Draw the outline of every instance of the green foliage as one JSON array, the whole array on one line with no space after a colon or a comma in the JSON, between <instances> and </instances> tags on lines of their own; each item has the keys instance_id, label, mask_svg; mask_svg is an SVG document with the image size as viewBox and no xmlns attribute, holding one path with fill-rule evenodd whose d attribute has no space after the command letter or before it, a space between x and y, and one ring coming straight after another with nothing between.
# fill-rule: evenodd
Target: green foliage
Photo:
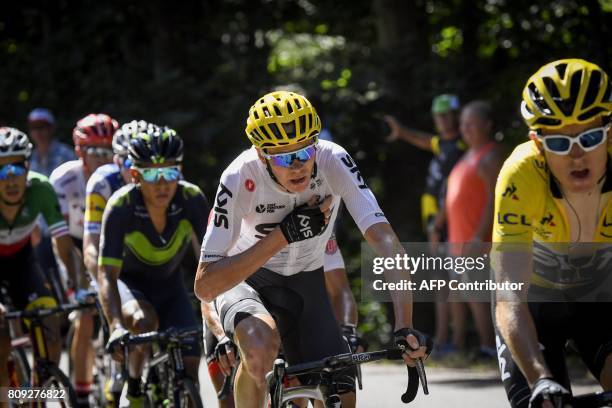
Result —
<instances>
[{"instance_id":1,"label":"green foliage","mask_svg":"<svg viewBox=\"0 0 612 408\"><path fill-rule=\"evenodd\" d=\"M59 119L58 135L67 141L75 121L93 111L107 112L123 122L138 117L172 126L187 140L186 176L203 187L209 198L214 195L220 173L248 143L243 131L248 108L260 94L282 84L301 84L320 111L324 125L360 163L360 168L402 240L423 240L419 217L419 202L429 155L403 143L387 144L382 141L388 131L379 116L390 112L410 127L434 132L429 111L431 97L442 92L457 92L464 102L477 98L493 103L497 126L509 148L526 137L518 109L523 83L538 66L556 58L571 56L588 58L609 69L612 56L609 39L612 8L610 1L544 0L422 0L418 1L384 0L227 0L170 2L137 0L131 1L59 0L44 2L7 2L0 18L0 63L3 80L0 102L3 109L0 122L24 128L27 111L36 106L49 106ZM362 239L347 213L340 226L339 241L347 260L354 289L359 293L359 244ZM374 344L389 340L386 308L376 304L360 304L361 327Z\"/></svg>"}]
</instances>

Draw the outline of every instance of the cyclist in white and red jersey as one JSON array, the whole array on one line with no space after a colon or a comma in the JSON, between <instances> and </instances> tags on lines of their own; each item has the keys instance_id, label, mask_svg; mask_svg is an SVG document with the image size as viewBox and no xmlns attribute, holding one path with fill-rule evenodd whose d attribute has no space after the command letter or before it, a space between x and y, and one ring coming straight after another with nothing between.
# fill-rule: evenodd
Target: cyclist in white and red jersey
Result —
<instances>
[{"instance_id":1,"label":"cyclist in white and red jersey","mask_svg":"<svg viewBox=\"0 0 612 408\"><path fill-rule=\"evenodd\" d=\"M8 386L7 363L11 348L11 344L8 327L2 316L6 310L7 303L17 310L37 308L51 308L57 305L50 292L48 283L40 267L31 243L31 237L39 219L43 217L47 224L59 257L67 266L68 275L74 281L76 273L72 260L74 245L68 234L68 227L60 212L57 197L47 178L43 175L29 170L29 160L32 150L32 144L24 133L14 128L0 127L0 266L0 284L6 292L0 292L0 387ZM61 343L58 316L48 316L45 321L48 354L52 361L58 362L61 354Z\"/></svg>"},{"instance_id":2,"label":"cyclist in white and red jersey","mask_svg":"<svg viewBox=\"0 0 612 408\"><path fill-rule=\"evenodd\" d=\"M235 400L238 407L262 407L266 390L265 374L271 369L281 342L285 356L291 365L349 351L343 339L326 292L322 269L325 247L333 230L326 227L335 221L340 201L344 202L367 240L380 256L393 257L403 249L350 155L335 143L316 140L322 126L315 109L304 96L290 92L280 91L270 93L258 99L250 110L246 132L254 146L240 155L223 173L204 240L195 285L196 294L205 302L214 301L226 333L239 347L242 360L236 377ZM409 299L399 299L394 295L396 340L407 342L413 350L404 355L406 362L413 365L413 359L426 356L426 336L412 328L412 305ZM345 407L355 405L353 372L348 370L337 383Z\"/></svg>"},{"instance_id":3,"label":"cyclist in white and red jersey","mask_svg":"<svg viewBox=\"0 0 612 408\"><path fill-rule=\"evenodd\" d=\"M118 122L102 112L97 114L92 113L79 120L73 131L73 140L76 153L79 159L64 163L54 170L49 178L58 197L60 205L60 210L68 223L70 234L80 252L82 248L85 205L85 194L86 182L94 171L101 166L112 161L113 153L111 147L112 137L118 127ZM93 330L93 318L90 312L85 311L80 313L75 322L75 332L70 353L74 369L74 384L80 406L88 406L88 397L91 392L93 377L93 362L94 352L91 341ZM75 282L78 298L80 291L84 291L88 284L85 273L80 273L81 282ZM80 268L84 272L84 265Z\"/></svg>"}]
</instances>

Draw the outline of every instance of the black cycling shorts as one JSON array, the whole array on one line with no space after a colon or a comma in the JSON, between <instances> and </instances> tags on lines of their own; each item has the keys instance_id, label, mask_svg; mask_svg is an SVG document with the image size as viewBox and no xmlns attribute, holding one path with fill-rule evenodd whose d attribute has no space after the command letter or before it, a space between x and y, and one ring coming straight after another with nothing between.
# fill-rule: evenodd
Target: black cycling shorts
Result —
<instances>
[{"instance_id":1,"label":"black cycling shorts","mask_svg":"<svg viewBox=\"0 0 612 408\"><path fill-rule=\"evenodd\" d=\"M547 365L553 375L553 379L571 391L571 386L566 365L566 342L572 339L583 361L595 378L599 378L607 356L612 353L612 332L609 327L607 319L612 315L612 303L556 303L529 303L529 308L537 333L539 343ZM505 343L496 325L496 339L499 365L503 383L511 406L515 408L527 408L531 394L528 384ZM601 316L603 320L598 324L595 316Z\"/></svg>"},{"instance_id":2,"label":"black cycling shorts","mask_svg":"<svg viewBox=\"0 0 612 408\"><path fill-rule=\"evenodd\" d=\"M15 254L7 257L0 257L0 262L2 266L0 269L0 286L5 288L9 299L3 299L2 292L0 292L0 302L5 304L10 303L15 310L23 310L31 303L41 298L53 298L48 281L46 280L40 267L34 251L29 244Z\"/></svg>"},{"instance_id":3,"label":"black cycling shorts","mask_svg":"<svg viewBox=\"0 0 612 408\"><path fill-rule=\"evenodd\" d=\"M182 274L176 273L171 278L166 281L150 281L145 283L145 285L139 285L134 282L119 280L117 282L122 305L133 300L142 300L151 304L156 311L159 324L160 331L173 327L177 329L189 329L198 326L197 319L190 301L188 293L183 283ZM184 355L200 357L200 339L195 336L185 339Z\"/></svg>"},{"instance_id":4,"label":"black cycling shorts","mask_svg":"<svg viewBox=\"0 0 612 408\"><path fill-rule=\"evenodd\" d=\"M273 316L279 331L284 355L290 365L316 361L329 356L350 352L350 348L343 337L328 297L322 268L312 271L301 272L291 276L283 276L263 268L251 275L247 280L221 295L214 301L227 336L233 339L235 329L241 321L256 314L264 314ZM347 370L347 372L337 376L337 383L340 393L355 391L354 370ZM311 383L315 378L310 376L299 379L304 384Z\"/></svg>"}]
</instances>

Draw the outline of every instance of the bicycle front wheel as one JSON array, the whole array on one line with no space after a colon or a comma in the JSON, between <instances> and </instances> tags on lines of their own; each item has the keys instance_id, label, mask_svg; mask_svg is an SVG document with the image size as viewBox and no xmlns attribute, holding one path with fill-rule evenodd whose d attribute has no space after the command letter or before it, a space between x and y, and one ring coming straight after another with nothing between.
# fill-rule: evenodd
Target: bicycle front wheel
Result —
<instances>
[{"instance_id":1,"label":"bicycle front wheel","mask_svg":"<svg viewBox=\"0 0 612 408\"><path fill-rule=\"evenodd\" d=\"M63 391L63 396L64 398L59 401L60 407L73 407L77 406L77 400L76 393L70 381L64 372L54 365L50 365L45 368L47 376L43 383L39 386L48 390L54 389Z\"/></svg>"}]
</instances>

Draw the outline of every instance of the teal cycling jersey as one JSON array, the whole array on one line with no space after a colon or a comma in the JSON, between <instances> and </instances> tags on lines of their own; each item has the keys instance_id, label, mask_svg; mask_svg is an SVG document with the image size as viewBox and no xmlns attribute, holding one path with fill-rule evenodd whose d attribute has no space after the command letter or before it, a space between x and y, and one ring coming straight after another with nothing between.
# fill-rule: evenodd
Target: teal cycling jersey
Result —
<instances>
[{"instance_id":1,"label":"teal cycling jersey","mask_svg":"<svg viewBox=\"0 0 612 408\"><path fill-rule=\"evenodd\" d=\"M161 234L156 231L146 207L139 186L131 184L124 186L112 195L104 211L100 244L99 265L121 267L123 278L148 281L166 279L177 270L187 249L191 246L193 233L200 243L205 233L209 205L204 195L196 185L180 180L176 192L168 207L166 224Z\"/></svg>"}]
</instances>

